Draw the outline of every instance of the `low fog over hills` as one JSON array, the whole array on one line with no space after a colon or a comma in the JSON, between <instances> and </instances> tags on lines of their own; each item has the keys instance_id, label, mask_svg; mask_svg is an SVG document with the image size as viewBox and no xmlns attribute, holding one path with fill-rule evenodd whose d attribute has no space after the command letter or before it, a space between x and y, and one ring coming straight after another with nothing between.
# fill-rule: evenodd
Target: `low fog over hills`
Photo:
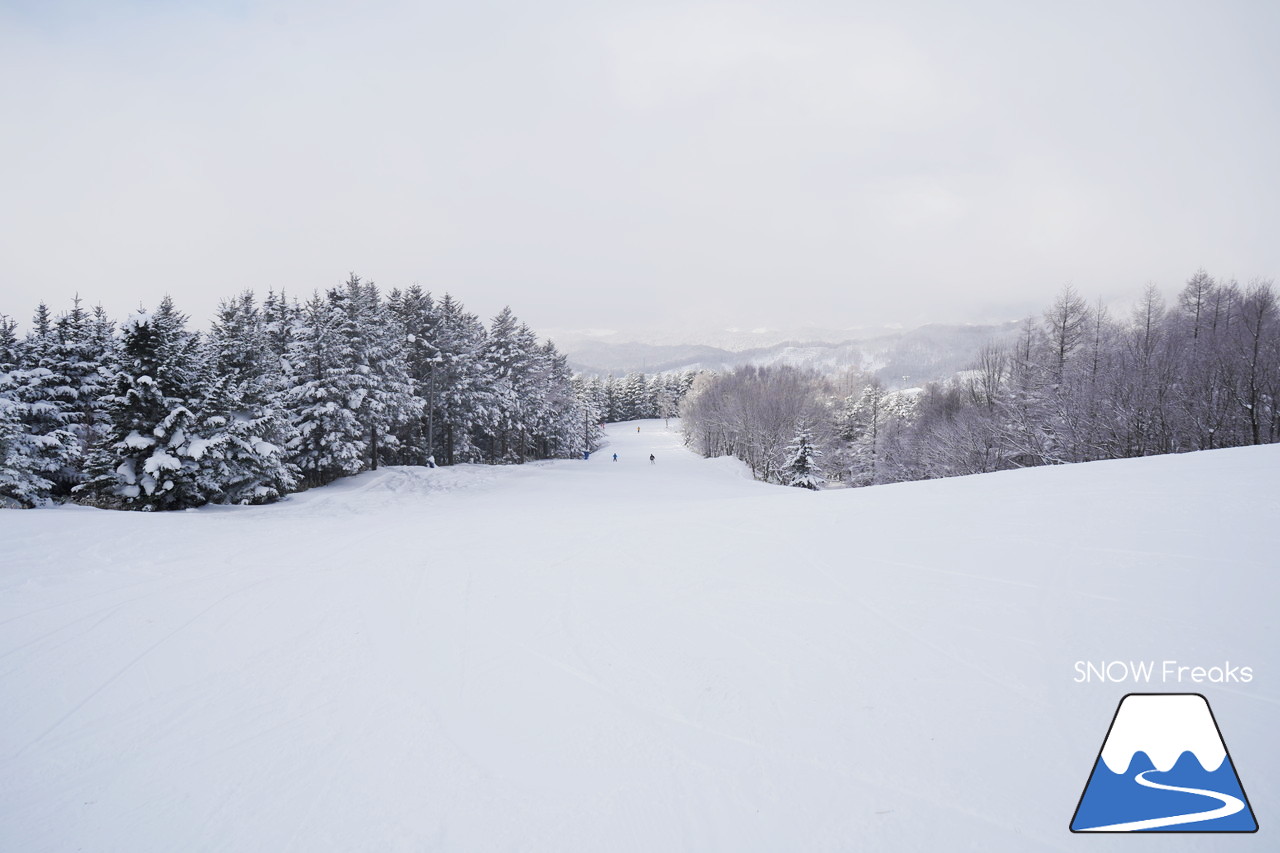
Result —
<instances>
[{"instance_id":1,"label":"low fog over hills","mask_svg":"<svg viewBox=\"0 0 1280 853\"><path fill-rule=\"evenodd\" d=\"M626 333L609 330L551 331L547 333L569 357L571 367L585 375L600 375L694 369L729 370L741 365L787 364L832 373L854 366L872 373L888 387L904 387L943 378L969 366L979 349L986 343L1006 344L1014 335L1018 321L997 324L931 324L908 330L881 328L824 329L820 328L739 330L729 329L678 332Z\"/></svg>"}]
</instances>

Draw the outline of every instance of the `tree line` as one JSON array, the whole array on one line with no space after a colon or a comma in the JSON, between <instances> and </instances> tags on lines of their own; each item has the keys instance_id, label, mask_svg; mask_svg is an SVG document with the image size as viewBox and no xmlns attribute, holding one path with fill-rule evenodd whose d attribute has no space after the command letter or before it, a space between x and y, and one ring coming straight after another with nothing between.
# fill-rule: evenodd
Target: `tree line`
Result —
<instances>
[{"instance_id":1,"label":"tree line","mask_svg":"<svg viewBox=\"0 0 1280 853\"><path fill-rule=\"evenodd\" d=\"M579 380L583 395L601 415L604 421L612 423L641 419L669 419L678 415L680 405L696 379L697 371L670 372L651 375L635 372L622 377L607 376L603 379L597 376Z\"/></svg>"},{"instance_id":2,"label":"tree line","mask_svg":"<svg viewBox=\"0 0 1280 853\"><path fill-rule=\"evenodd\" d=\"M1042 315L1025 320L1013 346L984 346L969 369L921 388L891 391L856 370L836 378L787 367L746 367L724 375L699 377L681 409L687 443L705 456L736 455L761 479L813 488L820 468L823 481L856 486L970 474L1042 465L1280 442L1280 318L1272 282L1218 281L1202 269L1188 280L1171 306L1152 285L1125 316L1115 316L1100 302L1091 305L1069 286Z\"/></svg>"},{"instance_id":3,"label":"tree line","mask_svg":"<svg viewBox=\"0 0 1280 853\"><path fill-rule=\"evenodd\" d=\"M100 307L86 310L77 296L70 310L56 317L42 302L26 335L18 336L16 321L0 314L0 498L23 507L64 499L105 507L150 510L177 509L210 503L257 504L385 464L517 463L530 459L575 457L598 445L602 415L552 343L542 341L506 307L487 326L447 293L438 299L416 286L386 293L353 274L344 284L299 301L271 292L260 302L250 290L221 302L207 332L190 331L185 317L167 296L155 310L139 310L117 326Z\"/></svg>"}]
</instances>

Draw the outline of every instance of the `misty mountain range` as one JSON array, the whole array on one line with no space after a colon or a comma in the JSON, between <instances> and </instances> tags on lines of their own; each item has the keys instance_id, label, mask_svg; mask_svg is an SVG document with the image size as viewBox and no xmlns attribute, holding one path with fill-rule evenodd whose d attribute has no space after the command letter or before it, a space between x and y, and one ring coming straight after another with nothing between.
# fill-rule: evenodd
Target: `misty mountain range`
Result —
<instances>
[{"instance_id":1,"label":"misty mountain range","mask_svg":"<svg viewBox=\"0 0 1280 853\"><path fill-rule=\"evenodd\" d=\"M890 388L909 387L951 375L970 366L980 348L987 343L1006 344L1014 337L1019 321L996 324L931 324L907 330L876 329L718 330L702 334L693 332L679 333L693 340L715 340L715 344L674 342L675 333L629 335L617 332L556 332L548 334L560 350L568 355L570 368L585 375L616 375L698 369L725 371L744 365L793 365L832 374L853 367L872 373Z\"/></svg>"}]
</instances>

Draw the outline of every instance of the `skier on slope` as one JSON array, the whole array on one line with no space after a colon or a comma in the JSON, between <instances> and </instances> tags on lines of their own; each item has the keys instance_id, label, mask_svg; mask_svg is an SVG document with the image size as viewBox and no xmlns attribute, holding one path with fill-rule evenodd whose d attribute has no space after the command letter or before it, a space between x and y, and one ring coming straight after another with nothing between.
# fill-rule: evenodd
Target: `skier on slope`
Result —
<instances>
[{"instance_id":1,"label":"skier on slope","mask_svg":"<svg viewBox=\"0 0 1280 853\"><path fill-rule=\"evenodd\" d=\"M649 458L651 464L655 464L656 460L654 454L651 454Z\"/></svg>"},{"instance_id":2,"label":"skier on slope","mask_svg":"<svg viewBox=\"0 0 1280 853\"><path fill-rule=\"evenodd\" d=\"M617 462L618 460L618 454L614 453L612 457L613 462Z\"/></svg>"}]
</instances>

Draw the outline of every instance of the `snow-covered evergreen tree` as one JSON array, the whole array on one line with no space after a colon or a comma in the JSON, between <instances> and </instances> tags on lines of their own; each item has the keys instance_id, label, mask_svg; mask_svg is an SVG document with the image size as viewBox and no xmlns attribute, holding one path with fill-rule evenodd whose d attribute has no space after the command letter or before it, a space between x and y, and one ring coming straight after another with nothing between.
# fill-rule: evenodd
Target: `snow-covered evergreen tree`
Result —
<instances>
[{"instance_id":1,"label":"snow-covered evergreen tree","mask_svg":"<svg viewBox=\"0 0 1280 853\"><path fill-rule=\"evenodd\" d=\"M644 373L631 373L625 378L621 393L621 414L623 420L630 420L654 417L655 413L650 399L649 386Z\"/></svg>"},{"instance_id":2,"label":"snow-covered evergreen tree","mask_svg":"<svg viewBox=\"0 0 1280 853\"><path fill-rule=\"evenodd\" d=\"M0 371L7 371L17 368L20 348L16 321L4 314L0 314Z\"/></svg>"},{"instance_id":3,"label":"snow-covered evergreen tree","mask_svg":"<svg viewBox=\"0 0 1280 853\"><path fill-rule=\"evenodd\" d=\"M601 426L604 422L605 402L604 387L598 377L585 378L576 375L571 381L578 404L578 412L577 416L580 421L576 426L582 436L580 442L575 444L571 454L576 457L581 450L593 451L599 447L604 434Z\"/></svg>"},{"instance_id":4,"label":"snow-covered evergreen tree","mask_svg":"<svg viewBox=\"0 0 1280 853\"><path fill-rule=\"evenodd\" d=\"M106 399L109 423L103 442L92 452L88 468L89 480L75 489L103 505L145 510L179 509L204 504L209 500L202 488L199 464L202 443L190 396L199 374L199 338L185 329L186 319L166 296L154 313L141 310L131 316L122 327L119 366L112 392Z\"/></svg>"},{"instance_id":5,"label":"snow-covered evergreen tree","mask_svg":"<svg viewBox=\"0 0 1280 853\"><path fill-rule=\"evenodd\" d=\"M489 362L486 347L486 332L481 321L447 293L438 302L439 323L434 345L441 361L436 369L436 395L439 453L437 458L445 464L485 461L486 454L479 442L481 434L492 431L491 425L499 416L495 396L495 375Z\"/></svg>"},{"instance_id":6,"label":"snow-covered evergreen tree","mask_svg":"<svg viewBox=\"0 0 1280 853\"><path fill-rule=\"evenodd\" d=\"M296 488L299 472L288 462L286 449L295 434L276 401L280 367L268 342L268 329L250 291L221 303L206 345L205 374L199 407L200 439L192 444L190 453L199 462L201 489L212 502L244 504L273 501Z\"/></svg>"},{"instance_id":7,"label":"snow-covered evergreen tree","mask_svg":"<svg viewBox=\"0 0 1280 853\"><path fill-rule=\"evenodd\" d=\"M787 485L813 490L819 490L825 483L818 460L822 453L814 444L812 434L809 428L802 425L797 431L792 444L787 447L789 454L784 466Z\"/></svg>"},{"instance_id":8,"label":"snow-covered evergreen tree","mask_svg":"<svg viewBox=\"0 0 1280 853\"><path fill-rule=\"evenodd\" d=\"M41 368L24 369L18 361L29 353L16 336L16 323L0 314L0 506L37 506L49 500L55 487L55 480L73 458L74 437L60 425L56 409L45 389L43 380L49 372Z\"/></svg>"},{"instance_id":9,"label":"snow-covered evergreen tree","mask_svg":"<svg viewBox=\"0 0 1280 853\"><path fill-rule=\"evenodd\" d=\"M844 476L851 485L868 485L879 482L882 473L880 469L880 454L883 438L883 428L887 417L886 404L888 394L878 381L873 380L865 386L859 396L847 398L840 413L837 427L839 438L843 441Z\"/></svg>"},{"instance_id":10,"label":"snow-covered evergreen tree","mask_svg":"<svg viewBox=\"0 0 1280 853\"><path fill-rule=\"evenodd\" d=\"M437 426L442 426L440 403L444 381L444 354L438 343L441 335L441 316L431 294L414 285L403 292L393 291L388 295L387 308L405 334L404 361L410 392L420 403L420 416L404 418L398 431L398 461L408 464L433 465L439 447Z\"/></svg>"},{"instance_id":11,"label":"snow-covered evergreen tree","mask_svg":"<svg viewBox=\"0 0 1280 853\"><path fill-rule=\"evenodd\" d=\"M356 360L356 374L362 381L363 397L359 405L361 420L368 434L368 465L376 470L385 458L393 459L398 446L398 430L407 422L416 419L422 412L422 401L413 395L413 387L408 374L405 350L407 343L405 329L383 302L373 281L363 283L353 273L346 285L345 309L351 314L351 324L356 332L353 348Z\"/></svg>"},{"instance_id":12,"label":"snow-covered evergreen tree","mask_svg":"<svg viewBox=\"0 0 1280 853\"><path fill-rule=\"evenodd\" d=\"M367 449L366 432L357 412L364 397L362 384L356 374L355 331L351 326L351 316L340 304L346 297L339 291L331 291L327 297L318 293L305 303L287 358L291 368L293 382L285 392L283 399L298 437L290 444L291 461L300 469L305 486L311 487L324 484L338 477L359 472Z\"/></svg>"},{"instance_id":13,"label":"snow-covered evergreen tree","mask_svg":"<svg viewBox=\"0 0 1280 853\"><path fill-rule=\"evenodd\" d=\"M33 318L31 331L23 341L15 343L11 323L3 334L10 342L1 344L8 353L4 369L0 377L0 392L7 400L8 420L16 419L27 438L21 440L32 457L27 465L49 483L48 490L40 492L39 501L56 494L64 494L79 480L79 466L82 448L72 428L77 419L76 391L63 371L65 366L49 310L43 301L38 307ZM18 438L10 438L11 445L17 446Z\"/></svg>"},{"instance_id":14,"label":"snow-covered evergreen tree","mask_svg":"<svg viewBox=\"0 0 1280 853\"><path fill-rule=\"evenodd\" d=\"M599 385L597 406L606 422L617 422L645 418L669 418L677 416L681 402L689 391L697 374L694 370L680 373L666 373L650 375L642 373L631 373L618 378L611 374L602 379L596 376L595 380Z\"/></svg>"},{"instance_id":15,"label":"snow-covered evergreen tree","mask_svg":"<svg viewBox=\"0 0 1280 853\"><path fill-rule=\"evenodd\" d=\"M422 403L412 395L403 352L406 332L381 303L376 290L353 274L343 288L329 291L326 296L315 295L306 306L288 357L294 381L283 397L298 436L290 450L309 487L380 464L384 452L394 452L398 442L396 430L405 420L419 416Z\"/></svg>"},{"instance_id":16,"label":"snow-covered evergreen tree","mask_svg":"<svg viewBox=\"0 0 1280 853\"><path fill-rule=\"evenodd\" d=\"M296 301L289 301L283 292L278 294L270 290L263 301L261 312L263 337L269 361L266 366L269 375L273 375L277 381L277 390L282 390L291 380L288 358L301 317L301 308Z\"/></svg>"},{"instance_id":17,"label":"snow-covered evergreen tree","mask_svg":"<svg viewBox=\"0 0 1280 853\"><path fill-rule=\"evenodd\" d=\"M622 416L622 406L620 396L621 388L613 375L609 374L603 381L604 404L603 409L604 418L606 422L615 423L624 420Z\"/></svg>"},{"instance_id":18,"label":"snow-covered evergreen tree","mask_svg":"<svg viewBox=\"0 0 1280 853\"><path fill-rule=\"evenodd\" d=\"M567 360L549 340L538 349L539 362L543 368L539 378L539 387L535 388L537 420L534 433L536 454L542 458L576 458L585 450L593 449L594 434L591 428L591 414L574 383L574 379L567 365Z\"/></svg>"},{"instance_id":19,"label":"snow-covered evergreen tree","mask_svg":"<svg viewBox=\"0 0 1280 853\"><path fill-rule=\"evenodd\" d=\"M40 365L46 358L48 349L52 346L53 316L45 301L41 301L37 306L33 315L31 329L23 344L23 360L29 368Z\"/></svg>"},{"instance_id":20,"label":"snow-covered evergreen tree","mask_svg":"<svg viewBox=\"0 0 1280 853\"><path fill-rule=\"evenodd\" d=\"M678 404L681 396L678 386L678 379L668 375L660 375L655 377L652 389L652 396L654 408L653 415L664 419L664 425L669 426L670 419L678 414Z\"/></svg>"},{"instance_id":21,"label":"snow-covered evergreen tree","mask_svg":"<svg viewBox=\"0 0 1280 853\"><path fill-rule=\"evenodd\" d=\"M484 350L486 360L492 372L492 401L494 417L483 426L478 438L490 462L506 463L522 461L520 438L523 422L525 400L520 396L520 387L530 366L530 354L524 350L519 335L519 323L509 307L505 307L493 319L490 324Z\"/></svg>"},{"instance_id":22,"label":"snow-covered evergreen tree","mask_svg":"<svg viewBox=\"0 0 1280 853\"><path fill-rule=\"evenodd\" d=\"M71 310L56 320L45 357L46 365L56 379L50 386L52 399L59 410L61 423L75 436L74 465L66 467L58 478L61 494L69 493L71 487L83 480L82 462L107 434L107 414L104 399L111 385L116 357L116 342L112 335L113 324L106 320L105 329L99 325L105 318L100 307L92 314L82 309L80 297L76 296Z\"/></svg>"},{"instance_id":23,"label":"snow-covered evergreen tree","mask_svg":"<svg viewBox=\"0 0 1280 853\"><path fill-rule=\"evenodd\" d=\"M59 467L56 452L52 454L48 437L32 435L25 427L26 406L9 395L5 387L7 374L0 374L0 507L13 506L28 507L37 506L49 500L53 486L50 469Z\"/></svg>"}]
</instances>

